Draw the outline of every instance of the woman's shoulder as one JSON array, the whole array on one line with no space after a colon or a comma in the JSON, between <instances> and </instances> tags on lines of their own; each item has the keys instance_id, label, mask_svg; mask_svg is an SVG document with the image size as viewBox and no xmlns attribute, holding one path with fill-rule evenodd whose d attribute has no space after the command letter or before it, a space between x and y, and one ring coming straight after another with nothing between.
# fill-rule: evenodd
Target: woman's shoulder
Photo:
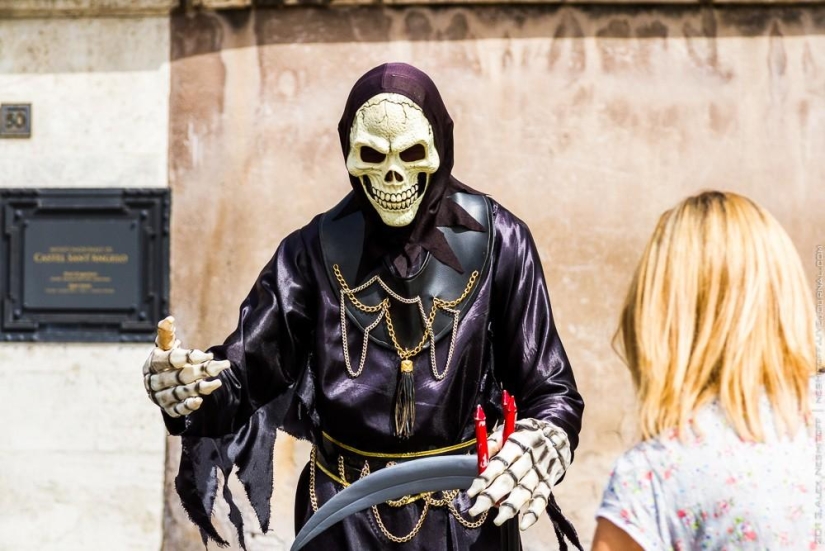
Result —
<instances>
[{"instance_id":1,"label":"woman's shoulder","mask_svg":"<svg viewBox=\"0 0 825 551\"><path fill-rule=\"evenodd\" d=\"M632 479L641 482L651 482L655 479L660 479L674 461L674 451L673 446L658 438L653 438L639 442L619 456L614 465L611 474L611 478L623 480Z\"/></svg>"},{"instance_id":2,"label":"woman's shoulder","mask_svg":"<svg viewBox=\"0 0 825 551\"><path fill-rule=\"evenodd\" d=\"M641 441L629 449L617 461L613 472L618 476L638 476L634 473L645 472L664 483L677 483L679 477L686 474L690 480L699 472L710 481L733 469L757 470L775 463L779 457L788 464L798 464L808 459L809 449L813 444L813 436L808 426L801 422L795 435L781 436L776 429L774 415L766 398L761 408L761 419L764 430L765 440L761 442L745 440L739 437L719 403L711 402L698 410L691 423L681 435L676 429L670 429L653 438Z\"/></svg>"}]
</instances>

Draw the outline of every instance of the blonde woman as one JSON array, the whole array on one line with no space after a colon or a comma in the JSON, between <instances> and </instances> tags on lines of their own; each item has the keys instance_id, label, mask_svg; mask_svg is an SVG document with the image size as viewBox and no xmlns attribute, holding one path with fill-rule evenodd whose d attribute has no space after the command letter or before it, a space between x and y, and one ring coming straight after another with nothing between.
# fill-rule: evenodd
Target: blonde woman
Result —
<instances>
[{"instance_id":1,"label":"blonde woman","mask_svg":"<svg viewBox=\"0 0 825 551\"><path fill-rule=\"evenodd\" d=\"M597 514L598 522L593 551L736 549L814 549L815 445L811 434L810 405L815 391L815 319L812 298L799 258L787 234L770 214L747 198L731 193L707 192L685 200L662 215L631 283L614 343L632 373L640 404L641 442L618 459Z\"/></svg>"}]
</instances>

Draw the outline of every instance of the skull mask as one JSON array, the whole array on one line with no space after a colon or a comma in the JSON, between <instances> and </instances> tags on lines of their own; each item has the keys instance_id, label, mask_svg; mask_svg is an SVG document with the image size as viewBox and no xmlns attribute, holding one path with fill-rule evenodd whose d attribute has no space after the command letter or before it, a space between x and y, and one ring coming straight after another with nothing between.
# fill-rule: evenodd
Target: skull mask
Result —
<instances>
[{"instance_id":1,"label":"skull mask","mask_svg":"<svg viewBox=\"0 0 825 551\"><path fill-rule=\"evenodd\" d=\"M413 221L430 180L430 176L438 170L440 161L435 145L432 128L421 108L405 96L395 93L382 93L373 97L361 106L355 115L350 134L350 147L347 159L347 168L350 174L359 180L370 202L386 225L396 227L407 226Z\"/></svg>"}]
</instances>

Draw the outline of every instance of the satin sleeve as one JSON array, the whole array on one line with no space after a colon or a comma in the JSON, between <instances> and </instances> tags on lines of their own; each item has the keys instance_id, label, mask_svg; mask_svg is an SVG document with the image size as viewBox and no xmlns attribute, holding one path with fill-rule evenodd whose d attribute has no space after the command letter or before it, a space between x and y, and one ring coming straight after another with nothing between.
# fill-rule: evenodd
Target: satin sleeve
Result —
<instances>
[{"instance_id":1,"label":"satin sleeve","mask_svg":"<svg viewBox=\"0 0 825 551\"><path fill-rule=\"evenodd\" d=\"M306 250L300 232L295 232L283 241L272 258L262 270L250 292L241 305L237 327L223 344L209 349L217 360L228 359L232 366L219 375L223 386L205 398L201 408L184 419L174 419L163 414L167 427L173 435L217 437L237 432L259 408L286 395L307 366L311 340L313 303L311 272L308 268Z\"/></svg>"},{"instance_id":2,"label":"satin sleeve","mask_svg":"<svg viewBox=\"0 0 825 551\"><path fill-rule=\"evenodd\" d=\"M519 418L535 418L550 422L567 432L573 450L577 446L584 406L583 400L578 391L572 369L555 325L542 267L532 235L523 222L494 202L495 251L492 324L495 374L505 388L516 397Z\"/></svg>"}]
</instances>

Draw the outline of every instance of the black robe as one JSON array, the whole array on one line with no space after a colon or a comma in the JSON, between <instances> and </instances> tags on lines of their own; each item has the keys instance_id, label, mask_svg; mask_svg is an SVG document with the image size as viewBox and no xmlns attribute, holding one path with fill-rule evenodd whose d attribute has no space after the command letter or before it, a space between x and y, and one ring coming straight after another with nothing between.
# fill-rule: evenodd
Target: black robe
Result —
<instances>
[{"instance_id":1,"label":"black robe","mask_svg":"<svg viewBox=\"0 0 825 551\"><path fill-rule=\"evenodd\" d=\"M478 194L449 176L452 163L452 125L438 97L432 108L434 86L409 67L396 64L371 70L354 88L340 127L347 130L355 109L379 91L395 91L416 99L432 122L438 114L443 124L434 127L443 167L435 174L416 221L399 232L381 226L359 192L358 181L335 215L362 217L365 229L362 243L358 243L359 268L349 286L355 287L377 271L393 266L399 278L409 277L429 262L442 264L469 278L469 266L463 266L445 238L445 231L488 233L487 259L470 300L458 306L462 312L448 374L440 382L431 374L428 352L415 356L415 432L408 440L396 437L392 420L399 360L394 348L370 344L363 372L354 378L347 371L343 356L339 286L330 277L320 237L324 214L284 239L241 306L238 327L223 345L210 349L217 359L229 359L232 367L220 375L224 387L204 399L201 409L183 419L164 418L171 433L184 435L181 465L176 485L186 510L207 536L222 541L209 520L217 487L216 466L227 476L235 464L263 528L267 531L272 483L272 452L277 428L319 445L323 432L354 448L385 453L403 453L450 446L474 437L473 413L478 404L484 405L490 427L501 418L501 391L506 388L517 400L520 418L544 419L565 430L575 450L584 406L554 323L543 273L532 236L525 224L493 200L477 195L486 203L491 222L488 228L455 204L455 193ZM499 531L490 518L480 529L466 529L444 508L431 508L419 534L404 549L499 549ZM307 549L384 549L393 546L379 531L370 510L338 523L308 545ZM409 532L421 513L422 501L399 508L380 507L383 522L397 537ZM295 523L298 529L312 513L308 497L308 472L305 468L296 492ZM316 472L317 494L321 505L341 488L321 471ZM357 368L364 335L350 324L348 339L352 368ZM439 370L445 365L452 330L435 346ZM230 505L230 518L241 533L241 517L226 486L223 495ZM403 87L392 80L393 71L406 74ZM410 88L409 77L422 86L426 97ZM470 503L462 492L458 508L466 513ZM342 132L342 146L349 147Z\"/></svg>"},{"instance_id":2,"label":"black robe","mask_svg":"<svg viewBox=\"0 0 825 551\"><path fill-rule=\"evenodd\" d=\"M321 430L358 449L394 453L449 446L473 438L475 405L482 404L492 420L500 417L500 395L502 386L516 397L520 418L544 419L565 430L575 450L584 406L554 323L539 258L527 226L493 201L493 244L490 268L478 283L478 291L459 325L452 364L444 380L437 382L429 371L428 354L416 356L416 429L412 438L402 441L394 435L392 417L398 358L394 351L375 345L370 346L364 372L357 378L350 377L344 365L338 289L332 286L324 264L319 236L320 216L284 240L242 305L239 326L223 345L210 350L218 358L230 359L233 367L221 375L224 388L205 399L202 408L188 417L185 431L183 420L166 419L173 435L226 437L222 439L186 438L182 469L178 482L186 506L195 521L206 519L211 505L201 509L201 499L180 485L200 485L208 479L214 493L215 481L210 460L227 468L237 462L260 517L268 518L275 427L282 428L299 438L319 443ZM408 549L433 549L433 541L451 541L444 549L497 549L499 540L491 518L481 530L464 530L446 511L434 509ZM310 547L321 549L381 549L387 545L366 512L346 520L317 539ZM420 504L381 511L385 522L396 535L406 533L416 522ZM300 527L310 514L306 469L296 494L296 526ZM319 471L317 488L321 504L341 488ZM363 334L352 328L348 333L352 364L357 367ZM436 345L439 367L446 361L449 335ZM487 542L470 545L479 537ZM197 482L190 476L200 472Z\"/></svg>"}]
</instances>

